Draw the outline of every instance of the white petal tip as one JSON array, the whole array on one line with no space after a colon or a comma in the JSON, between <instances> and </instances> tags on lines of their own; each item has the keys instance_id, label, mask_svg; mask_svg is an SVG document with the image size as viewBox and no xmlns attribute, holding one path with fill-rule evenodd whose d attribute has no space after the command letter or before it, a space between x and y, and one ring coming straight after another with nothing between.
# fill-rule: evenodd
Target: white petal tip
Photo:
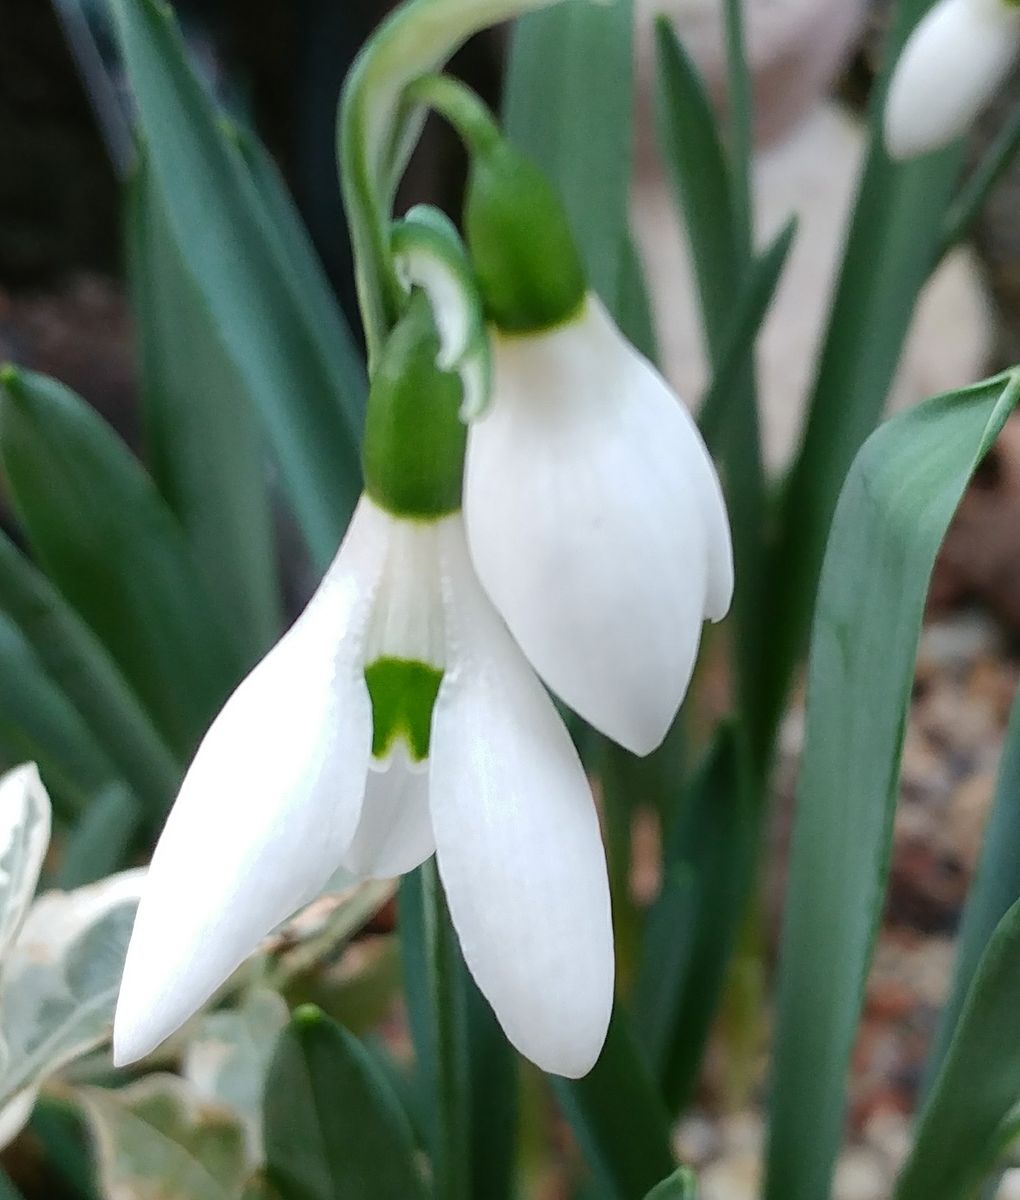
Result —
<instances>
[{"instance_id":1,"label":"white petal tip","mask_svg":"<svg viewBox=\"0 0 1020 1200\"><path fill-rule=\"evenodd\" d=\"M119 1019L115 1024L113 1039L112 1054L113 1066L118 1069L123 1069L143 1059L161 1044L165 1037L157 1035L154 1039L146 1029L126 1028Z\"/></svg>"}]
</instances>

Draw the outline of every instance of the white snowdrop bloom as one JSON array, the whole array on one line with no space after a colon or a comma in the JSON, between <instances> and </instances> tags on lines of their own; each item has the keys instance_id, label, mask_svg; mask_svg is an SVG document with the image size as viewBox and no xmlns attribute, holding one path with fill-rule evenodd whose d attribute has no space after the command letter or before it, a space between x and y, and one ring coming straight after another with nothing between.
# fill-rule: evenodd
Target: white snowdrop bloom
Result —
<instances>
[{"instance_id":1,"label":"white snowdrop bloom","mask_svg":"<svg viewBox=\"0 0 1020 1200\"><path fill-rule=\"evenodd\" d=\"M885 140L891 157L905 159L942 147L963 134L1005 78L1020 49L1020 6L1013 0L938 0L911 34L894 69L885 108Z\"/></svg>"},{"instance_id":2,"label":"white snowdrop bloom","mask_svg":"<svg viewBox=\"0 0 1020 1200\"><path fill-rule=\"evenodd\" d=\"M515 1047L543 1068L570 1077L587 1073L602 1049L612 1003L614 972L609 887L596 810L584 769L554 706L479 584L469 556L460 509L464 430L456 415L462 393L454 375L440 394L421 383L424 364L434 369L436 342L422 348L412 337L393 373L385 360L372 387L365 441L366 488L341 547L314 597L291 629L232 695L200 745L155 851L128 953L114 1031L115 1061L124 1064L147 1054L201 1006L277 924L315 897L339 866L371 878L408 872L435 852L452 919L469 968Z\"/></svg>"},{"instance_id":3,"label":"white snowdrop bloom","mask_svg":"<svg viewBox=\"0 0 1020 1200\"><path fill-rule=\"evenodd\" d=\"M589 290L562 203L540 171L504 139L481 100L457 81L444 77L417 81L413 95L443 114L461 134L472 156L463 223L488 322L491 346L489 403L473 407L466 459L464 510L471 553L482 584L533 667L552 690L594 727L636 754L647 754L663 741L689 685L705 619L720 620L729 608L734 583L729 523L716 471L689 412L653 366L624 338L595 294Z\"/></svg>"},{"instance_id":4,"label":"white snowdrop bloom","mask_svg":"<svg viewBox=\"0 0 1020 1200\"><path fill-rule=\"evenodd\" d=\"M683 699L694 666L704 619L719 620L727 613L734 586L728 517L715 470L692 418L655 368L626 341L595 296L588 295L574 316L548 330L525 334L493 332L493 390L490 408L470 429L464 505L471 550L481 581L533 666L553 691L597 729L637 754L647 754L662 741Z\"/></svg>"}]
</instances>

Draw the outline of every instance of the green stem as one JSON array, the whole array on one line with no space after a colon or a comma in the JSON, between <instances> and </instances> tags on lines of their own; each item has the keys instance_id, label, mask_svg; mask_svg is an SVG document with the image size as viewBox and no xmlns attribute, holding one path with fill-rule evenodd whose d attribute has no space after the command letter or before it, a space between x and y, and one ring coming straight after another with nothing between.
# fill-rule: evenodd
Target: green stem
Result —
<instances>
[{"instance_id":1,"label":"green stem","mask_svg":"<svg viewBox=\"0 0 1020 1200\"><path fill-rule=\"evenodd\" d=\"M450 76L439 74L429 74L416 79L405 91L406 99L422 104L434 110L445 118L473 153L483 154L495 148L503 139L499 128L489 108L472 89Z\"/></svg>"}]
</instances>

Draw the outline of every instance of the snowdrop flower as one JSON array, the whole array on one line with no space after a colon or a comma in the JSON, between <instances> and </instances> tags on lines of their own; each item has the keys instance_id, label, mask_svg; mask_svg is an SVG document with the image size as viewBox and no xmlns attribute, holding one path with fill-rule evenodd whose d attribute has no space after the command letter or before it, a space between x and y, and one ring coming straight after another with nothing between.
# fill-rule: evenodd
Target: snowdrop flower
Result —
<instances>
[{"instance_id":1,"label":"snowdrop flower","mask_svg":"<svg viewBox=\"0 0 1020 1200\"><path fill-rule=\"evenodd\" d=\"M585 280L561 204L542 175L505 141L477 97L445 76L418 81L412 93L440 110L461 133L473 157L464 226L490 322L492 385L491 406L470 426L464 505L471 554L482 583L534 668L553 691L597 729L637 754L647 754L663 741L690 682L703 623L726 615L733 590L732 552L725 506L715 469L689 412L655 368L627 342Z\"/></svg>"},{"instance_id":2,"label":"snowdrop flower","mask_svg":"<svg viewBox=\"0 0 1020 1200\"><path fill-rule=\"evenodd\" d=\"M514 1045L544 1069L571 1077L587 1073L602 1047L612 1002L613 960L609 891L596 811L582 766L555 708L479 584L469 556L460 509L464 428L458 417L460 382L435 366L438 343L428 306L414 301L389 341L371 390L364 451L366 488L338 553L318 590L294 626L233 694L200 745L154 855L130 945L115 1024L115 1061L127 1064L151 1051L204 1003L272 928L314 897L339 866L363 876L391 876L410 870L435 852L452 919L470 969Z\"/></svg>"},{"instance_id":3,"label":"snowdrop flower","mask_svg":"<svg viewBox=\"0 0 1020 1200\"><path fill-rule=\"evenodd\" d=\"M939 148L963 134L1005 78L1020 49L1020 5L1014 0L939 0L922 19L909 38L894 71L885 108L885 139L891 157L904 159Z\"/></svg>"}]
</instances>

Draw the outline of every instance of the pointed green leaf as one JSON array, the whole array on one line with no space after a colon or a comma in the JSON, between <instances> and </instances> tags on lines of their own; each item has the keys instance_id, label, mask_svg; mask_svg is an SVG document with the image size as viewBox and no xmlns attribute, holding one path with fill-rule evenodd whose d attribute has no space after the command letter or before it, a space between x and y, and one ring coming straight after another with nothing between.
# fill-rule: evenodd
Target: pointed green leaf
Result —
<instances>
[{"instance_id":1,"label":"pointed green leaf","mask_svg":"<svg viewBox=\"0 0 1020 1200\"><path fill-rule=\"evenodd\" d=\"M729 321L722 336L711 381L700 406L698 421L707 445L712 449L721 443L733 396L738 394L740 376L752 354L759 331L771 305L796 232L796 218L791 218L764 253L751 264L744 286L738 290L735 303L731 303Z\"/></svg>"},{"instance_id":2,"label":"pointed green leaf","mask_svg":"<svg viewBox=\"0 0 1020 1200\"><path fill-rule=\"evenodd\" d=\"M971 1200L998 1157L1018 1131L1017 1106L1020 1101L1020 1040L1016 1035L1017 1014L1020 1009L1020 901L1016 902L998 924L977 969L944 1064L920 1118L914 1144L897 1184L893 1200Z\"/></svg>"},{"instance_id":3,"label":"pointed green leaf","mask_svg":"<svg viewBox=\"0 0 1020 1200\"><path fill-rule=\"evenodd\" d=\"M363 382L342 375L329 344L330 330L318 327L315 301L304 296L284 243L237 148L224 129L206 93L186 61L183 43L168 11L153 0L112 0L110 6L137 105L150 163L177 244L225 343L257 404L302 530L317 562L323 566L334 553L360 488L356 446L356 415Z\"/></svg>"},{"instance_id":4,"label":"pointed green leaf","mask_svg":"<svg viewBox=\"0 0 1020 1200\"><path fill-rule=\"evenodd\" d=\"M647 1193L645 1200L697 1200L698 1191L696 1178L689 1169L682 1167Z\"/></svg>"},{"instance_id":5,"label":"pointed green leaf","mask_svg":"<svg viewBox=\"0 0 1020 1200\"><path fill-rule=\"evenodd\" d=\"M179 526L148 477L120 440L82 400L58 383L33 373L6 369L0 414L0 453L19 516L37 557L55 584L103 642L176 749L189 752L245 666L230 629L211 600Z\"/></svg>"},{"instance_id":6,"label":"pointed green leaf","mask_svg":"<svg viewBox=\"0 0 1020 1200\"><path fill-rule=\"evenodd\" d=\"M937 550L969 479L1020 397L1019 372L936 398L890 420L870 438L855 461L839 500L821 579L809 667L806 743L801 765L781 949L772 1088L773 1105L766 1194L769 1200L814 1200L827 1193L843 1127L846 1075L885 888L899 775L901 746L927 585Z\"/></svg>"},{"instance_id":7,"label":"pointed green leaf","mask_svg":"<svg viewBox=\"0 0 1020 1200\"><path fill-rule=\"evenodd\" d=\"M264 1112L264 1134L268 1179L283 1200L374 1200L390 1196L411 1199L427 1195L414 1161L414 1148L407 1119L384 1077L359 1042L313 1008L300 1009L277 1045L267 1083Z\"/></svg>"},{"instance_id":8,"label":"pointed green leaf","mask_svg":"<svg viewBox=\"0 0 1020 1200\"><path fill-rule=\"evenodd\" d=\"M665 879L662 892L648 916L635 996L637 1027L672 1111L690 1100L748 898L748 880L753 877L757 827L741 765L741 748L733 726L722 728L698 774L693 778L669 836L664 858Z\"/></svg>"},{"instance_id":9,"label":"pointed green leaf","mask_svg":"<svg viewBox=\"0 0 1020 1200\"><path fill-rule=\"evenodd\" d=\"M235 636L249 663L258 660L280 633L281 616L269 495L269 470L261 423L244 379L224 345L206 301L178 247L151 169L142 155L127 192L127 234L131 285L137 322L147 451L154 479L187 536L196 561L221 609L229 613Z\"/></svg>"},{"instance_id":10,"label":"pointed green leaf","mask_svg":"<svg viewBox=\"0 0 1020 1200\"><path fill-rule=\"evenodd\" d=\"M550 1077L556 1097L580 1144L586 1160L607 1200L630 1200L645 1193L674 1168L668 1116L624 1015L617 1007L612 1018L606 1043L593 1071L579 1081Z\"/></svg>"},{"instance_id":11,"label":"pointed green leaf","mask_svg":"<svg viewBox=\"0 0 1020 1200\"><path fill-rule=\"evenodd\" d=\"M739 249L732 178L710 100L697 70L666 15L656 20L655 33L658 65L656 107L659 140L668 174L675 190L686 229L699 296L704 335L710 360L717 363L731 321L735 281L739 280L745 265Z\"/></svg>"},{"instance_id":12,"label":"pointed green leaf","mask_svg":"<svg viewBox=\"0 0 1020 1200\"><path fill-rule=\"evenodd\" d=\"M668 20L660 17L656 27L658 71L656 97L659 139L665 163L675 189L692 256L700 298L707 357L715 374L725 376L708 399L704 417L712 451L720 458L731 519L735 572L741 583L734 596L734 616L741 632L736 647L741 707L749 724L758 714L748 695L757 684L760 661L772 632L762 621L761 593L764 587L764 518L768 508L762 454L753 351L756 331L754 305L767 302L768 272L781 266L782 254L773 247L764 260L756 280L749 215L750 200L745 145L748 97L743 92L746 76L738 9L727 7L728 59L731 83L740 83L734 132L735 159L730 167L706 92L697 71ZM740 329L746 320L749 334Z\"/></svg>"},{"instance_id":13,"label":"pointed green leaf","mask_svg":"<svg viewBox=\"0 0 1020 1200\"><path fill-rule=\"evenodd\" d=\"M139 700L96 635L58 593L46 576L31 564L6 535L0 532L0 608L16 625L44 669L74 707L95 738L154 817L161 819L174 795L180 779L180 767Z\"/></svg>"}]
</instances>

